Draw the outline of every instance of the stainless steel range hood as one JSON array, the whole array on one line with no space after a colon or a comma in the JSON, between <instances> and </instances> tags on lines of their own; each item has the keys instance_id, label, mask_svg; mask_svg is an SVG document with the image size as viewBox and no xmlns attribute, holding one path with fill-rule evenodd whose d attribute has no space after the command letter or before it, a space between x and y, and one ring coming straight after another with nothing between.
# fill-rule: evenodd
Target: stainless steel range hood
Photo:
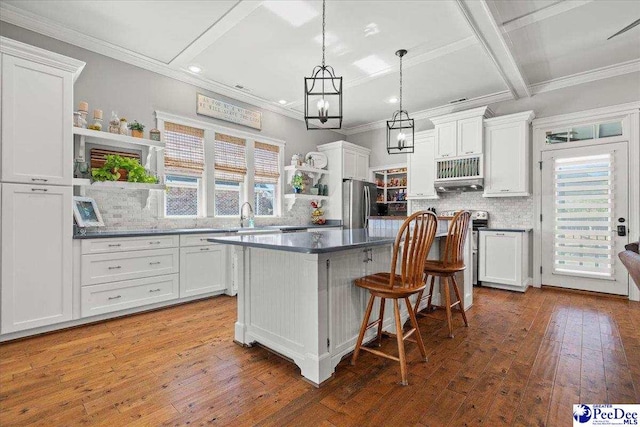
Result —
<instances>
[{"instance_id":1,"label":"stainless steel range hood","mask_svg":"<svg viewBox=\"0 0 640 427\"><path fill-rule=\"evenodd\" d=\"M434 184L437 192L454 192L477 191L483 191L483 178L474 178L472 179L452 179L436 180Z\"/></svg>"}]
</instances>

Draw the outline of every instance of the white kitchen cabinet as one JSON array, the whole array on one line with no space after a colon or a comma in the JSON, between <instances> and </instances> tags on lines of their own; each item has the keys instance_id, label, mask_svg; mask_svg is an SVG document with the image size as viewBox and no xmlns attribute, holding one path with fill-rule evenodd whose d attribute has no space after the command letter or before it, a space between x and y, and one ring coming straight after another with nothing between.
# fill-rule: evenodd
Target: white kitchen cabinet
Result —
<instances>
[{"instance_id":1,"label":"white kitchen cabinet","mask_svg":"<svg viewBox=\"0 0 640 427\"><path fill-rule=\"evenodd\" d=\"M429 119L435 124L435 156L437 159L476 155L482 155L483 151L483 121L485 117L490 117L492 114L488 107L483 107L464 111L437 117Z\"/></svg>"},{"instance_id":2,"label":"white kitchen cabinet","mask_svg":"<svg viewBox=\"0 0 640 427\"><path fill-rule=\"evenodd\" d=\"M205 246L180 248L180 298L207 293L226 290L228 270L227 261L227 246L220 244L212 244Z\"/></svg>"},{"instance_id":3,"label":"white kitchen cabinet","mask_svg":"<svg viewBox=\"0 0 640 427\"><path fill-rule=\"evenodd\" d=\"M355 151L347 150L343 150L342 174L344 178L356 178L356 173L357 175L356 169L357 159Z\"/></svg>"},{"instance_id":4,"label":"white kitchen cabinet","mask_svg":"<svg viewBox=\"0 0 640 427\"><path fill-rule=\"evenodd\" d=\"M530 123L534 116L532 111L494 118L485 121L485 174L484 197L503 197L530 196L531 171L530 164Z\"/></svg>"},{"instance_id":5,"label":"white kitchen cabinet","mask_svg":"<svg viewBox=\"0 0 640 427\"><path fill-rule=\"evenodd\" d=\"M66 321L72 318L72 187L13 184L2 184L2 259L1 314L0 331L4 334Z\"/></svg>"},{"instance_id":6,"label":"white kitchen cabinet","mask_svg":"<svg viewBox=\"0 0 640 427\"><path fill-rule=\"evenodd\" d=\"M485 286L524 292L530 284L529 271L529 257L528 253L529 243L529 231L514 231L480 230L479 235L479 246L478 251L480 256L479 265L479 280Z\"/></svg>"},{"instance_id":7,"label":"white kitchen cabinet","mask_svg":"<svg viewBox=\"0 0 640 427\"><path fill-rule=\"evenodd\" d=\"M434 131L415 133L414 153L407 156L408 188L407 199L437 199L438 196L434 186L435 174L435 138Z\"/></svg>"},{"instance_id":8,"label":"white kitchen cabinet","mask_svg":"<svg viewBox=\"0 0 640 427\"><path fill-rule=\"evenodd\" d=\"M2 111L2 182L37 184L71 185L73 176L73 137L72 133L73 107L73 74L83 67L85 63L30 47L24 48L35 54L28 59L3 53L2 58L2 93L1 97ZM2 38L3 52L14 50L13 45L18 43ZM16 55L25 53L16 51ZM35 56L42 53L43 57Z\"/></svg>"},{"instance_id":9,"label":"white kitchen cabinet","mask_svg":"<svg viewBox=\"0 0 640 427\"><path fill-rule=\"evenodd\" d=\"M369 173L368 174L369 166L369 155L357 152L356 152L356 163L355 178L362 180L370 180Z\"/></svg>"}]
</instances>

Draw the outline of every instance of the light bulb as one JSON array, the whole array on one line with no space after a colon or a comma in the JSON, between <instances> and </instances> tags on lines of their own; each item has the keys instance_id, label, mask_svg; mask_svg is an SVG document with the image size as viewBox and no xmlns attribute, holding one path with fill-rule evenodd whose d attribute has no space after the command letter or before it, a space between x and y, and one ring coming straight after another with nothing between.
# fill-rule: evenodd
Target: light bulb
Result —
<instances>
[{"instance_id":1,"label":"light bulb","mask_svg":"<svg viewBox=\"0 0 640 427\"><path fill-rule=\"evenodd\" d=\"M397 136L398 147L401 151L403 149L405 145L406 136L403 132L399 132Z\"/></svg>"},{"instance_id":2,"label":"light bulb","mask_svg":"<svg viewBox=\"0 0 640 427\"><path fill-rule=\"evenodd\" d=\"M320 119L321 123L323 123L327 122L327 119L329 107L329 103L323 98L319 100L317 104L318 112Z\"/></svg>"}]
</instances>

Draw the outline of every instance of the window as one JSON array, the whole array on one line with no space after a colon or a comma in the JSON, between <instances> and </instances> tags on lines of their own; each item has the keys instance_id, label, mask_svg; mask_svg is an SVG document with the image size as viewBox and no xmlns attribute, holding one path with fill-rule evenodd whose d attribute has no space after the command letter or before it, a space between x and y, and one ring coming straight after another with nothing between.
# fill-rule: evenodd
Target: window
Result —
<instances>
[{"instance_id":1,"label":"window","mask_svg":"<svg viewBox=\"0 0 640 427\"><path fill-rule=\"evenodd\" d=\"M259 216L273 216L277 214L278 186L280 175L279 146L264 143L255 141L254 150L254 166L255 170L254 179L254 199L252 205L254 206L255 214Z\"/></svg>"},{"instance_id":2,"label":"window","mask_svg":"<svg viewBox=\"0 0 640 427\"><path fill-rule=\"evenodd\" d=\"M204 165L204 130L166 122L164 135L165 143L165 153L164 158L167 190L165 194L165 216L199 216L203 215L202 202L202 188Z\"/></svg>"},{"instance_id":3,"label":"window","mask_svg":"<svg viewBox=\"0 0 640 427\"><path fill-rule=\"evenodd\" d=\"M246 160L246 140L228 135L217 133L215 135L214 150L215 154L214 169L215 185L214 208L216 216L237 216L241 205L245 198L245 192L247 171Z\"/></svg>"}]
</instances>

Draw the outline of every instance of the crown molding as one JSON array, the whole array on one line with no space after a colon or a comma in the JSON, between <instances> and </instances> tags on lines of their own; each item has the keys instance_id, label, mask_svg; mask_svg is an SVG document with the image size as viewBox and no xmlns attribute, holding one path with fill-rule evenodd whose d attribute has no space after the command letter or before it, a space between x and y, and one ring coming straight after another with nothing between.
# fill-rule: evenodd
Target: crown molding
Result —
<instances>
[{"instance_id":1,"label":"crown molding","mask_svg":"<svg viewBox=\"0 0 640 427\"><path fill-rule=\"evenodd\" d=\"M483 122L485 126L496 126L514 122L526 122L528 125L535 117L535 112L531 110L523 112L495 117L487 119Z\"/></svg>"},{"instance_id":2,"label":"crown molding","mask_svg":"<svg viewBox=\"0 0 640 427\"><path fill-rule=\"evenodd\" d=\"M543 129L567 123L573 123L579 120L583 120L587 121L593 119L601 119L605 117L626 115L636 113L640 110L640 102L634 102L621 104L599 108L564 114L546 117L533 120L533 129Z\"/></svg>"},{"instance_id":3,"label":"crown molding","mask_svg":"<svg viewBox=\"0 0 640 427\"><path fill-rule=\"evenodd\" d=\"M513 95L508 91L503 91L492 94L475 98L465 101L453 104L449 104L420 111L411 114L411 118L418 120L429 119L465 110L514 99ZM386 126L386 118L385 120L377 121L344 129L345 135L352 135L372 130L383 128ZM488 107L486 115L493 115L493 113Z\"/></svg>"},{"instance_id":4,"label":"crown molding","mask_svg":"<svg viewBox=\"0 0 640 427\"><path fill-rule=\"evenodd\" d=\"M532 94L537 94L552 91L590 82L636 72L640 72L640 58L595 69L534 84L530 86Z\"/></svg>"},{"instance_id":5,"label":"crown molding","mask_svg":"<svg viewBox=\"0 0 640 427\"><path fill-rule=\"evenodd\" d=\"M174 68L168 64L68 28L62 26L54 22L0 1L0 15L2 21L24 28L55 39L147 70L189 84L247 103L260 108L302 121L304 120L303 114L294 110L284 107L267 100L209 79L194 75L178 68Z\"/></svg>"}]
</instances>

